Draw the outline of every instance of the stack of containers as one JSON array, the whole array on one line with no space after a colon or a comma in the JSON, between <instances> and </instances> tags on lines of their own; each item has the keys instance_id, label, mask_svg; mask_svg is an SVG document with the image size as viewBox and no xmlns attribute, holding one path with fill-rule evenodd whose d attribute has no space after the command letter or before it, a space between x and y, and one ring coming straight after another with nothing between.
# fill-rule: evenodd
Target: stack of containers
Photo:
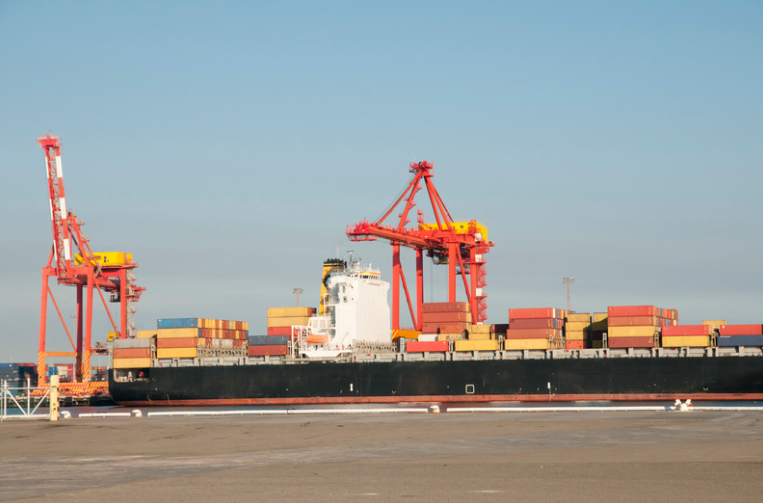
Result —
<instances>
[{"instance_id":1,"label":"stack of containers","mask_svg":"<svg viewBox=\"0 0 763 503\"><path fill-rule=\"evenodd\" d=\"M723 325L719 327L719 336L717 340L718 347L751 346L763 347L763 324L746 325Z\"/></svg>"},{"instance_id":2,"label":"stack of containers","mask_svg":"<svg viewBox=\"0 0 763 503\"><path fill-rule=\"evenodd\" d=\"M701 324L703 325L667 325L662 327L662 347L707 347L712 346L712 340L714 333L714 328L710 325Z\"/></svg>"},{"instance_id":3,"label":"stack of containers","mask_svg":"<svg viewBox=\"0 0 763 503\"><path fill-rule=\"evenodd\" d=\"M8 387L11 388L21 388L27 386L27 377L29 379L31 386L37 386L38 380L36 364L30 363L0 363L0 381L7 381Z\"/></svg>"},{"instance_id":4,"label":"stack of containers","mask_svg":"<svg viewBox=\"0 0 763 503\"><path fill-rule=\"evenodd\" d=\"M133 369L150 368L154 349L154 340L151 338L127 338L113 340L112 353L112 368L117 369Z\"/></svg>"},{"instance_id":5,"label":"stack of containers","mask_svg":"<svg viewBox=\"0 0 763 503\"><path fill-rule=\"evenodd\" d=\"M422 304L422 334L437 334L438 341L458 340L462 340L465 334L471 325L471 315L468 303L462 302L441 302L437 303L426 303Z\"/></svg>"},{"instance_id":6,"label":"stack of containers","mask_svg":"<svg viewBox=\"0 0 763 503\"><path fill-rule=\"evenodd\" d=\"M677 319L678 315L676 310L659 308L652 305L640 305L636 306L609 306L607 311L608 331L608 347L613 348L648 348L659 347L659 331L661 327L677 325Z\"/></svg>"},{"instance_id":7,"label":"stack of containers","mask_svg":"<svg viewBox=\"0 0 763 503\"><path fill-rule=\"evenodd\" d=\"M600 312L598 313L592 313L592 321L590 329L590 348L607 348L605 335L608 330L608 316L606 312Z\"/></svg>"},{"instance_id":8,"label":"stack of containers","mask_svg":"<svg viewBox=\"0 0 763 503\"><path fill-rule=\"evenodd\" d=\"M174 319L159 319L157 324L156 339L156 359L210 357L223 356L246 356L248 329L248 322L199 318L176 318Z\"/></svg>"},{"instance_id":9,"label":"stack of containers","mask_svg":"<svg viewBox=\"0 0 763 503\"><path fill-rule=\"evenodd\" d=\"M591 318L591 313L568 313L564 326L565 338L565 349L581 349L589 347L590 333L592 323Z\"/></svg>"},{"instance_id":10,"label":"stack of containers","mask_svg":"<svg viewBox=\"0 0 763 503\"><path fill-rule=\"evenodd\" d=\"M523 308L521 309L509 309L509 324L504 345L505 350L536 350L559 349L564 347L562 332L566 311L554 308Z\"/></svg>"},{"instance_id":11,"label":"stack of containers","mask_svg":"<svg viewBox=\"0 0 763 503\"><path fill-rule=\"evenodd\" d=\"M284 356L288 354L288 343L290 336L286 335L263 335L258 336L249 336L247 354L249 357L268 356Z\"/></svg>"},{"instance_id":12,"label":"stack of containers","mask_svg":"<svg viewBox=\"0 0 763 503\"><path fill-rule=\"evenodd\" d=\"M292 336L292 326L307 326L310 318L315 316L316 308L312 307L285 307L277 308L267 308L267 335L272 336Z\"/></svg>"},{"instance_id":13,"label":"stack of containers","mask_svg":"<svg viewBox=\"0 0 763 503\"><path fill-rule=\"evenodd\" d=\"M492 332L492 325L477 324L467 326L467 340L457 340L454 347L455 351L495 351L499 349L499 342Z\"/></svg>"}]
</instances>

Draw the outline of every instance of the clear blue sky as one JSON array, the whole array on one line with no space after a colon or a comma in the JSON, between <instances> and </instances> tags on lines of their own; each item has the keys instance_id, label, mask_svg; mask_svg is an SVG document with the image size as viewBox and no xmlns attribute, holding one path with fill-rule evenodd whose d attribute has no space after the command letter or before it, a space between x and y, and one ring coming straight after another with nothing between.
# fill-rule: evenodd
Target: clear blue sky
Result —
<instances>
[{"instance_id":1,"label":"clear blue sky","mask_svg":"<svg viewBox=\"0 0 763 503\"><path fill-rule=\"evenodd\" d=\"M48 2L0 1L0 159L3 221L0 290L0 361L36 360L41 275L52 241L42 152L35 139L49 131L63 138L67 204L81 217L94 250L133 252L139 285L147 287L136 317L139 328L153 328L158 317L208 317L250 321L252 334L265 332L266 307L294 305L293 287L305 288L301 304L317 305L322 260L351 250L391 276L391 250L386 243L349 243L344 234L347 224L378 217L409 180L408 162L426 159L434 163L435 183L455 220L479 219L496 245L487 256L489 322L506 322L508 307L566 306L564 276L575 276L572 304L577 311L604 311L608 305L649 304L678 309L682 324L720 318L732 323L763 323L763 200L763 3L758 1L548 2ZM445 300L445 271L426 265L426 300ZM57 287L55 293L67 315L74 313L74 289ZM66 341L52 317L49 348L66 351ZM104 340L109 324L97 314L94 340Z\"/></svg>"}]
</instances>

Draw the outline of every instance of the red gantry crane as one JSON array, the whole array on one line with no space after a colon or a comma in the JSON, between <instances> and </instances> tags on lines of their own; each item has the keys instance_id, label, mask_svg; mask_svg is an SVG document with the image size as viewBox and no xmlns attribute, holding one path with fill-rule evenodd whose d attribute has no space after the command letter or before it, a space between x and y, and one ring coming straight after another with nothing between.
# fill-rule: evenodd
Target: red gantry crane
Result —
<instances>
[{"instance_id":1,"label":"red gantry crane","mask_svg":"<svg viewBox=\"0 0 763 503\"><path fill-rule=\"evenodd\" d=\"M135 312L133 304L138 301L145 288L136 286L133 271L139 265L132 262L132 254L121 252L95 253L91 250L88 239L82 232L83 222L66 205L61 158L61 142L59 137L48 134L37 139L45 154L53 235L53 245L47 264L42 270L42 285L38 364L38 377L41 383L46 382L47 357L76 357L74 383L86 383L81 391L86 393L104 383L90 383L90 358L95 349L91 348L93 309L93 294L97 291L113 328L108 338L124 338L135 333L132 317ZM49 283L50 277L56 277L59 285L76 286L76 343L67 325ZM51 300L71 344L73 352L61 352L47 351L46 344L48 297ZM102 292L110 294L109 301L120 305L118 327Z\"/></svg>"},{"instance_id":2,"label":"red gantry crane","mask_svg":"<svg viewBox=\"0 0 763 503\"><path fill-rule=\"evenodd\" d=\"M415 329L422 330L423 278L423 256L425 252L437 264L448 264L448 302L456 302L457 276L462 275L467 300L471 311L473 323L479 323L486 320L486 296L483 289L486 285L485 260L484 256L494 244L487 239L487 229L475 220L455 223L432 182L433 164L426 161L410 164L410 171L414 176L404 191L385 214L375 222L363 221L357 224L348 226L346 233L351 241L372 241L381 238L390 241L393 251L392 300L392 330L400 330L400 285L402 285ZM414 248L416 258L416 288L415 311L400 260L400 246ZM410 223L409 216L415 204L414 198L422 188L422 181L426 188L434 215L435 223L424 223L422 210L417 212L417 227L405 227ZM385 225L384 221L404 201L398 222L393 225Z\"/></svg>"}]
</instances>

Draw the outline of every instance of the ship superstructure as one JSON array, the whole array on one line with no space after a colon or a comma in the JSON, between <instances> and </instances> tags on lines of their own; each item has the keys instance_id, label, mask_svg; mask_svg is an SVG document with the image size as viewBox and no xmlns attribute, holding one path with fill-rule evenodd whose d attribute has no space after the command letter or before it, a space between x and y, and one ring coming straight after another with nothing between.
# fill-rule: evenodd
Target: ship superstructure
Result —
<instances>
[{"instance_id":1,"label":"ship superstructure","mask_svg":"<svg viewBox=\"0 0 763 503\"><path fill-rule=\"evenodd\" d=\"M333 357L343 353L350 353L357 344L377 344L382 345L391 343L390 311L388 300L389 283L381 279L381 272L370 265L364 266L360 260L350 258L349 264L346 260L332 259L324 263L324 273L319 315L309 319L307 326L293 326L294 352L307 357Z\"/></svg>"}]
</instances>

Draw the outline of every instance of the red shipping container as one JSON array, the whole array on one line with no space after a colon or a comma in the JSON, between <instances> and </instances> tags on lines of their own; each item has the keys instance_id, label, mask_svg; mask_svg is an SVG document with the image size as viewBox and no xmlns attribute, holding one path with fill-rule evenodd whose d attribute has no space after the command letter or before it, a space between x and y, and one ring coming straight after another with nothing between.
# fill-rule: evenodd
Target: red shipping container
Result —
<instances>
[{"instance_id":1,"label":"red shipping container","mask_svg":"<svg viewBox=\"0 0 763 503\"><path fill-rule=\"evenodd\" d=\"M509 325L509 329L528 329L551 328L559 328L559 320L551 318L540 318L536 319L520 319L512 320Z\"/></svg>"},{"instance_id":2,"label":"red shipping container","mask_svg":"<svg viewBox=\"0 0 763 503\"><path fill-rule=\"evenodd\" d=\"M429 334L434 334L438 333L438 332L440 325L439 323L429 323L423 322L422 325L422 333Z\"/></svg>"},{"instance_id":3,"label":"red shipping container","mask_svg":"<svg viewBox=\"0 0 763 503\"><path fill-rule=\"evenodd\" d=\"M649 348L656 347L654 337L650 337L617 337L608 339L608 346L611 348Z\"/></svg>"},{"instance_id":4,"label":"red shipping container","mask_svg":"<svg viewBox=\"0 0 763 503\"><path fill-rule=\"evenodd\" d=\"M654 306L648 305L650 306L609 306L607 310L608 317L627 316L656 316L658 309Z\"/></svg>"},{"instance_id":5,"label":"red shipping container","mask_svg":"<svg viewBox=\"0 0 763 503\"><path fill-rule=\"evenodd\" d=\"M290 326L288 327L268 327L267 330L267 335L281 335L281 336L285 335L289 336L290 334L291 336L292 330Z\"/></svg>"},{"instance_id":6,"label":"red shipping container","mask_svg":"<svg viewBox=\"0 0 763 503\"><path fill-rule=\"evenodd\" d=\"M254 345L252 346L248 346L247 352L248 356L283 356L287 355L287 345Z\"/></svg>"},{"instance_id":7,"label":"red shipping container","mask_svg":"<svg viewBox=\"0 0 763 503\"><path fill-rule=\"evenodd\" d=\"M408 341L405 346L406 352L448 352L450 347L449 341Z\"/></svg>"},{"instance_id":8,"label":"red shipping container","mask_svg":"<svg viewBox=\"0 0 763 503\"><path fill-rule=\"evenodd\" d=\"M659 318L652 316L616 316L612 317L608 317L608 326L616 327L619 326L659 326Z\"/></svg>"},{"instance_id":9,"label":"red shipping container","mask_svg":"<svg viewBox=\"0 0 763 503\"><path fill-rule=\"evenodd\" d=\"M671 326L667 325L662 328L662 336L698 336L711 335L713 332L713 327L705 325L683 325Z\"/></svg>"},{"instance_id":10,"label":"red shipping container","mask_svg":"<svg viewBox=\"0 0 763 503\"><path fill-rule=\"evenodd\" d=\"M462 312L443 312L439 313L431 312L430 313L422 314L422 322L431 323L443 323L466 322L470 321L470 314Z\"/></svg>"},{"instance_id":11,"label":"red shipping container","mask_svg":"<svg viewBox=\"0 0 763 503\"><path fill-rule=\"evenodd\" d=\"M437 303L422 303L422 314L430 313L459 312L465 313L470 311L469 304L465 302L441 302Z\"/></svg>"},{"instance_id":12,"label":"red shipping container","mask_svg":"<svg viewBox=\"0 0 763 503\"><path fill-rule=\"evenodd\" d=\"M549 318L560 318L560 310L553 308L517 308L513 309L509 309L509 323L517 319L526 319Z\"/></svg>"},{"instance_id":13,"label":"red shipping container","mask_svg":"<svg viewBox=\"0 0 763 503\"><path fill-rule=\"evenodd\" d=\"M584 349L585 347L585 341L581 340L577 340L569 341L569 340L565 342L565 348L568 349Z\"/></svg>"},{"instance_id":14,"label":"red shipping container","mask_svg":"<svg viewBox=\"0 0 763 503\"><path fill-rule=\"evenodd\" d=\"M724 325L719 327L720 334L721 336L740 335L763 335L763 324L755 324L751 325Z\"/></svg>"},{"instance_id":15,"label":"red shipping container","mask_svg":"<svg viewBox=\"0 0 763 503\"><path fill-rule=\"evenodd\" d=\"M113 350L113 358L117 359L128 358L151 358L151 348L147 347L145 348L117 348Z\"/></svg>"},{"instance_id":16,"label":"red shipping container","mask_svg":"<svg viewBox=\"0 0 763 503\"><path fill-rule=\"evenodd\" d=\"M438 333L443 333L452 334L461 333L467 330L470 324L466 323L452 323L450 324L440 324Z\"/></svg>"},{"instance_id":17,"label":"red shipping container","mask_svg":"<svg viewBox=\"0 0 763 503\"><path fill-rule=\"evenodd\" d=\"M506 334L506 339L547 339L559 335L559 331L554 329L511 329L510 327Z\"/></svg>"},{"instance_id":18,"label":"red shipping container","mask_svg":"<svg viewBox=\"0 0 763 503\"><path fill-rule=\"evenodd\" d=\"M197 345L206 340L194 337L188 337L184 338L172 338L168 339L160 338L157 339L156 344L157 348L182 348L197 347Z\"/></svg>"}]
</instances>

